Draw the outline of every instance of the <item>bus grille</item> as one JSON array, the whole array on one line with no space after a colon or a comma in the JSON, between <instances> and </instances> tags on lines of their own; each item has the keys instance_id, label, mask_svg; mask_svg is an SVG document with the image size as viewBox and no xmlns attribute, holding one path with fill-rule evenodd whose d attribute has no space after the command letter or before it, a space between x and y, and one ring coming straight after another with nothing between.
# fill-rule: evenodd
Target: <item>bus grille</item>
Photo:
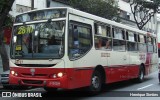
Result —
<instances>
[{"instance_id":1,"label":"bus grille","mask_svg":"<svg viewBox=\"0 0 160 100\"><path fill-rule=\"evenodd\" d=\"M22 80L24 84L43 84L43 81L37 80Z\"/></svg>"},{"instance_id":2,"label":"bus grille","mask_svg":"<svg viewBox=\"0 0 160 100\"><path fill-rule=\"evenodd\" d=\"M34 75L26 73L22 73L21 76L26 77L37 77L44 78L48 76L47 74L36 74Z\"/></svg>"}]
</instances>

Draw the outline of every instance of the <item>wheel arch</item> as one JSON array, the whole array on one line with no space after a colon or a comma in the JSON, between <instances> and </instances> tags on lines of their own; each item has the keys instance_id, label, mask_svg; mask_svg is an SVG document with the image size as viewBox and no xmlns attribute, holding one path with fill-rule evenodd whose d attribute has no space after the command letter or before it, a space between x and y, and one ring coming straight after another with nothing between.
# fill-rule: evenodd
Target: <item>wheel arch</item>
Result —
<instances>
[{"instance_id":1,"label":"wheel arch","mask_svg":"<svg viewBox=\"0 0 160 100\"><path fill-rule=\"evenodd\" d=\"M106 84L106 73L104 67L101 65L97 65L94 69L93 74L94 72L95 71L99 71L101 75L103 85L105 82Z\"/></svg>"}]
</instances>

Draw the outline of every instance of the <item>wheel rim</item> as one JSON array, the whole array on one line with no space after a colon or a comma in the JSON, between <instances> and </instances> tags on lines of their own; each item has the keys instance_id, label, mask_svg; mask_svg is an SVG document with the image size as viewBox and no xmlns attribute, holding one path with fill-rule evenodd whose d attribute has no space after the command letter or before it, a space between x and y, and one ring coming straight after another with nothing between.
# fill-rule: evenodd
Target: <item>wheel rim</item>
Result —
<instances>
[{"instance_id":1,"label":"wheel rim","mask_svg":"<svg viewBox=\"0 0 160 100\"><path fill-rule=\"evenodd\" d=\"M99 77L98 76L94 76L92 79L92 84L95 89L99 88L100 82Z\"/></svg>"}]
</instances>

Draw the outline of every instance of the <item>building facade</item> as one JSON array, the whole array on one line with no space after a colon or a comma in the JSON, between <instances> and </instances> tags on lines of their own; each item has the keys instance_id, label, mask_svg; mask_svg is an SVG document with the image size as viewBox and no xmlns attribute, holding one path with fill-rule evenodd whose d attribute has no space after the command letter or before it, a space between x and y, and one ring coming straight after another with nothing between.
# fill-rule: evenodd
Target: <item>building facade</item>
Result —
<instances>
[{"instance_id":1,"label":"building facade","mask_svg":"<svg viewBox=\"0 0 160 100\"><path fill-rule=\"evenodd\" d=\"M130 5L129 0L119 0L118 3L118 4L120 11L120 15L121 23L129 25L133 27L134 27L138 28L135 22L134 17L132 13ZM150 21L144 26L142 30L152 33L156 34L157 32L156 28L157 30L157 19L156 21L157 17L155 14L155 16L150 19L152 20L148 20ZM141 20L140 19L141 14L139 13L137 13L136 16L137 20Z\"/></svg>"},{"instance_id":2,"label":"building facade","mask_svg":"<svg viewBox=\"0 0 160 100\"><path fill-rule=\"evenodd\" d=\"M16 15L27 11L31 10L31 0L15 0L14 5L13 3L12 10L10 12L11 15L15 17ZM34 0L34 9L39 9L46 8L47 4L47 1L45 0Z\"/></svg>"}]
</instances>

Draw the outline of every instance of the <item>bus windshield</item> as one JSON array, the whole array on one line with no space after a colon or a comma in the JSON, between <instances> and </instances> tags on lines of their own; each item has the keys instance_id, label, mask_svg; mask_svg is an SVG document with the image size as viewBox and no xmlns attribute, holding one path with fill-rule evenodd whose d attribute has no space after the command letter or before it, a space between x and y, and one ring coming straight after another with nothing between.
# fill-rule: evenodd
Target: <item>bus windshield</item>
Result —
<instances>
[{"instance_id":1,"label":"bus windshield","mask_svg":"<svg viewBox=\"0 0 160 100\"><path fill-rule=\"evenodd\" d=\"M11 57L14 58L50 58L48 59L57 58L61 58L64 54L64 37L65 21L63 20L59 21L50 21L38 23L24 25L20 25L14 26L12 42L11 51Z\"/></svg>"}]
</instances>

